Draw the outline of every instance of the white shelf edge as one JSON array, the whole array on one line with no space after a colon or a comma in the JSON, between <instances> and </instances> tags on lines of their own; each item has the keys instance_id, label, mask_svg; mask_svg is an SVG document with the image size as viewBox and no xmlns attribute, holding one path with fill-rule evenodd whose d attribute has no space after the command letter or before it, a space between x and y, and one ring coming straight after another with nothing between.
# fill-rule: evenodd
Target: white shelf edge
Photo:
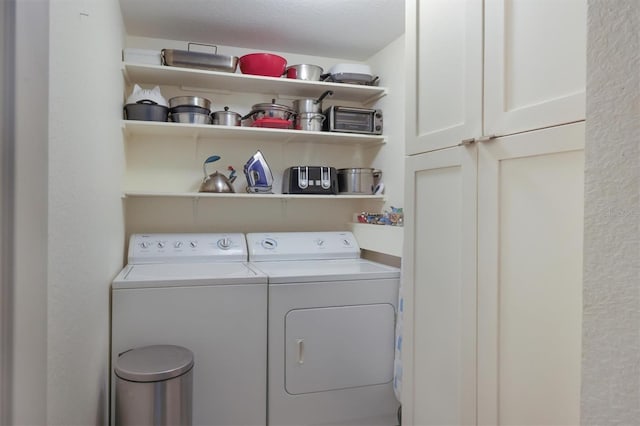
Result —
<instances>
[{"instance_id":1,"label":"white shelf edge","mask_svg":"<svg viewBox=\"0 0 640 426\"><path fill-rule=\"evenodd\" d=\"M168 85L200 87L204 90L220 89L238 92L289 95L304 97L314 97L325 90L334 90L333 98L340 100L353 100L367 105L387 95L388 91L386 87L315 81L307 81L283 78L269 77L178 67L130 63L122 62L122 71L127 83L150 84L164 84Z\"/></svg>"},{"instance_id":2,"label":"white shelf edge","mask_svg":"<svg viewBox=\"0 0 640 426\"><path fill-rule=\"evenodd\" d=\"M259 128L251 127L180 123L130 120L122 120L122 128L127 137L139 135L180 135L198 138L203 137L216 137L233 139L270 138L274 140L297 143L304 142L323 143L327 144L346 143L360 145L376 146L386 144L388 139L385 135L367 135L350 133L330 132L322 132L287 129Z\"/></svg>"},{"instance_id":3,"label":"white shelf edge","mask_svg":"<svg viewBox=\"0 0 640 426\"><path fill-rule=\"evenodd\" d=\"M190 198L194 199L207 198L225 198L248 199L262 199L285 200L297 199L312 200L320 199L343 200L365 200L384 201L384 196L372 195L316 195L294 194L279 194L241 193L210 193L188 192L156 192L134 191L124 191L123 198Z\"/></svg>"},{"instance_id":4,"label":"white shelf edge","mask_svg":"<svg viewBox=\"0 0 640 426\"><path fill-rule=\"evenodd\" d=\"M398 257L402 257L404 231L404 227L400 226L383 225L356 223L349 223L350 232L353 232L361 248L367 250L386 254Z\"/></svg>"}]
</instances>

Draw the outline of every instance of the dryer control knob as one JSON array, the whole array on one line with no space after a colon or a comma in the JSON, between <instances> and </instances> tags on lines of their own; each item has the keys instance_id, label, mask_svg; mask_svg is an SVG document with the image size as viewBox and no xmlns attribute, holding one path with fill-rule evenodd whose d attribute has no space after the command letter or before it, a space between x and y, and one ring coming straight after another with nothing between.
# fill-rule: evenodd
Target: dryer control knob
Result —
<instances>
[{"instance_id":1,"label":"dryer control knob","mask_svg":"<svg viewBox=\"0 0 640 426\"><path fill-rule=\"evenodd\" d=\"M225 237L225 238L218 240L217 243L218 247L223 250L228 250L231 246L231 241L229 238Z\"/></svg>"},{"instance_id":2,"label":"dryer control knob","mask_svg":"<svg viewBox=\"0 0 640 426\"><path fill-rule=\"evenodd\" d=\"M262 240L261 244L263 248L267 249L268 250L275 249L277 246L277 242L273 239L269 238L265 238L267 239Z\"/></svg>"},{"instance_id":3,"label":"dryer control knob","mask_svg":"<svg viewBox=\"0 0 640 426\"><path fill-rule=\"evenodd\" d=\"M174 243L174 247L177 248L181 248L183 243L181 242L183 241L177 241Z\"/></svg>"},{"instance_id":4,"label":"dryer control knob","mask_svg":"<svg viewBox=\"0 0 640 426\"><path fill-rule=\"evenodd\" d=\"M198 245L197 241L190 241L189 245L193 248L196 248Z\"/></svg>"},{"instance_id":5,"label":"dryer control knob","mask_svg":"<svg viewBox=\"0 0 640 426\"><path fill-rule=\"evenodd\" d=\"M148 241L144 241L140 243L140 247L144 249L148 248L150 245Z\"/></svg>"}]
</instances>

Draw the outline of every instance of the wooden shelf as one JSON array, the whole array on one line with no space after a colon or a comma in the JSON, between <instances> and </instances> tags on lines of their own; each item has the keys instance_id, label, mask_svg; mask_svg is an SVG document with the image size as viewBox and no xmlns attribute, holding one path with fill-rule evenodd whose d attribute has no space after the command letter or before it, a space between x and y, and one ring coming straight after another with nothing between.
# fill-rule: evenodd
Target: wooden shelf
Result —
<instances>
[{"instance_id":1,"label":"wooden shelf","mask_svg":"<svg viewBox=\"0 0 640 426\"><path fill-rule=\"evenodd\" d=\"M354 223L349 223L350 229L354 234L361 248L402 258L404 229L402 226L378 225L374 224Z\"/></svg>"},{"instance_id":2,"label":"wooden shelf","mask_svg":"<svg viewBox=\"0 0 640 426\"><path fill-rule=\"evenodd\" d=\"M214 91L231 94L235 92L252 93L286 96L294 96L304 98L316 98L326 90L335 91L331 99L358 102L364 104L370 104L387 94L387 89L383 87L289 79L248 75L244 74L219 72L177 67L123 63L123 74L128 83L180 86L180 87L199 88L209 91Z\"/></svg>"},{"instance_id":3,"label":"wooden shelf","mask_svg":"<svg viewBox=\"0 0 640 426\"><path fill-rule=\"evenodd\" d=\"M380 195L315 195L293 194L282 194L278 193L274 194L248 193L210 193L188 192L153 192L131 191L124 191L123 198L191 198L196 199L205 198L228 198L254 200L255 199L293 200L328 200L365 200L384 201L384 196Z\"/></svg>"},{"instance_id":4,"label":"wooden shelf","mask_svg":"<svg viewBox=\"0 0 640 426\"><path fill-rule=\"evenodd\" d=\"M322 132L282 129L243 127L165 122L123 120L123 130L127 138L138 136L170 136L174 137L203 138L231 140L265 141L290 142L306 142L332 144L347 144L369 146L378 146L386 143L386 137L381 135L367 135L331 132Z\"/></svg>"}]
</instances>

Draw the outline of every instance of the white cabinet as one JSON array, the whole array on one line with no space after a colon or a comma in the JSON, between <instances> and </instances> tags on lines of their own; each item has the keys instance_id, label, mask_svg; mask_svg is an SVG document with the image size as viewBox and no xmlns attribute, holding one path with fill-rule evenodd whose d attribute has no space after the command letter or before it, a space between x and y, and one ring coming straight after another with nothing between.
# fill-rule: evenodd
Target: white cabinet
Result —
<instances>
[{"instance_id":1,"label":"white cabinet","mask_svg":"<svg viewBox=\"0 0 640 426\"><path fill-rule=\"evenodd\" d=\"M428 1L408 0L406 4L406 51L407 57L406 154L414 154L451 146L465 139L479 137L482 132L482 0L432 0Z\"/></svg>"},{"instance_id":2,"label":"white cabinet","mask_svg":"<svg viewBox=\"0 0 640 426\"><path fill-rule=\"evenodd\" d=\"M581 345L584 140L584 122L495 139L478 145L478 348L478 423L498 425L579 425Z\"/></svg>"},{"instance_id":3,"label":"white cabinet","mask_svg":"<svg viewBox=\"0 0 640 426\"><path fill-rule=\"evenodd\" d=\"M476 215L476 148L454 147L424 155L408 157L406 165L405 200L406 205L403 267L404 321L402 357L404 366L402 399L403 409L403 425L465 425L475 423L476 373Z\"/></svg>"},{"instance_id":4,"label":"white cabinet","mask_svg":"<svg viewBox=\"0 0 640 426\"><path fill-rule=\"evenodd\" d=\"M454 147L407 158L405 240L403 264L405 305L403 400L403 425L473 424L510 425L578 424L580 384L583 162L584 122L499 138L467 147Z\"/></svg>"},{"instance_id":5,"label":"white cabinet","mask_svg":"<svg viewBox=\"0 0 640 426\"><path fill-rule=\"evenodd\" d=\"M406 325L403 352L403 424L415 425L468 424L506 425L579 424L582 251L584 111L586 2L582 0L408 0L407 5L407 44L408 66L404 260L403 264Z\"/></svg>"},{"instance_id":6,"label":"white cabinet","mask_svg":"<svg viewBox=\"0 0 640 426\"><path fill-rule=\"evenodd\" d=\"M505 135L583 120L585 116L586 22L586 0L438 0L426 1L408 0L406 20L408 65L407 118L407 140L406 153L410 155L452 146L468 139L477 139L485 135Z\"/></svg>"},{"instance_id":7,"label":"white cabinet","mask_svg":"<svg viewBox=\"0 0 640 426\"><path fill-rule=\"evenodd\" d=\"M583 120L585 116L586 48L586 11L587 5L585 0L486 0L484 20L485 35L484 58L484 135L504 135Z\"/></svg>"}]
</instances>

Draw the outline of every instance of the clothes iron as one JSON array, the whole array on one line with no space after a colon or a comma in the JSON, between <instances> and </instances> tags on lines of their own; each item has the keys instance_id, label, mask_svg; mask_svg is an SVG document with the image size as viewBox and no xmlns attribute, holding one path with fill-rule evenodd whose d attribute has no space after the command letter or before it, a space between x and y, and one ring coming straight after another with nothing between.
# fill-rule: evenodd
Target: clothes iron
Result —
<instances>
[{"instance_id":1,"label":"clothes iron","mask_svg":"<svg viewBox=\"0 0 640 426\"><path fill-rule=\"evenodd\" d=\"M252 193L272 193L273 177L272 173L263 155L259 149L247 162L243 167L247 182L247 192Z\"/></svg>"}]
</instances>

